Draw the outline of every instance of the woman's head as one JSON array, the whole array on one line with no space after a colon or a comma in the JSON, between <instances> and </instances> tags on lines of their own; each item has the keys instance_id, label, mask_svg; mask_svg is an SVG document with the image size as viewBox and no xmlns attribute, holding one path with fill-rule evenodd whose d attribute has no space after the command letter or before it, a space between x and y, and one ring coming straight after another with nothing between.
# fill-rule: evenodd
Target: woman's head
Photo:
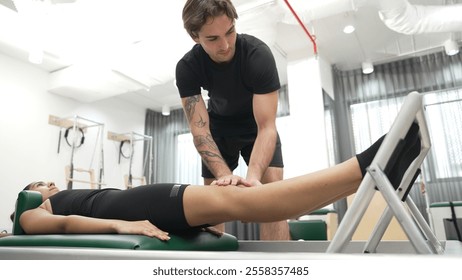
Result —
<instances>
[{"instance_id":1,"label":"woman's head","mask_svg":"<svg viewBox=\"0 0 462 280\"><path fill-rule=\"evenodd\" d=\"M198 33L210 18L218 17L225 14L229 19L234 20L238 18L238 15L233 5L230 0L188 0L184 6L182 16L184 27L190 36L194 39L198 39Z\"/></svg>"},{"instance_id":2,"label":"woman's head","mask_svg":"<svg viewBox=\"0 0 462 280\"><path fill-rule=\"evenodd\" d=\"M32 190L30 189L35 188L39 186L46 186L47 184L45 182L41 181L35 181L37 182L32 182L27 185L22 189L25 190Z\"/></svg>"},{"instance_id":3,"label":"woman's head","mask_svg":"<svg viewBox=\"0 0 462 280\"><path fill-rule=\"evenodd\" d=\"M36 181L38 182L33 182L27 185L24 189L24 190L28 190L40 192L42 196L42 200L44 201L48 199L51 196L58 192L59 192L59 190L56 186L54 182L50 182Z\"/></svg>"},{"instance_id":4,"label":"woman's head","mask_svg":"<svg viewBox=\"0 0 462 280\"><path fill-rule=\"evenodd\" d=\"M37 181L29 184L25 187L24 186L23 190L28 190L40 192L42 196L42 201L44 201L56 193L60 190L56 187L54 182L48 182L48 183L41 181ZM11 221L14 221L14 213L15 215L14 211L10 216Z\"/></svg>"}]
</instances>

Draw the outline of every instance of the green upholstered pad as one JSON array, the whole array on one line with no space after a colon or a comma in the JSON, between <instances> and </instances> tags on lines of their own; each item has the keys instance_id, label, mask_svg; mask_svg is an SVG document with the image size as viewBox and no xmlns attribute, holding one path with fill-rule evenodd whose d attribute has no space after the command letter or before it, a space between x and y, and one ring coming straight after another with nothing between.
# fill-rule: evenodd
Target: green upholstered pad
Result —
<instances>
[{"instance_id":1,"label":"green upholstered pad","mask_svg":"<svg viewBox=\"0 0 462 280\"><path fill-rule=\"evenodd\" d=\"M450 202L435 202L430 205L430 208L445 207L450 207ZM455 207L459 207L462 206L462 201L454 201L452 202Z\"/></svg>"},{"instance_id":2,"label":"green upholstered pad","mask_svg":"<svg viewBox=\"0 0 462 280\"><path fill-rule=\"evenodd\" d=\"M208 232L191 232L189 233L172 235L169 241L161 241L155 238L139 235L100 234L60 234L38 235L13 235L0 238L0 246L9 246L24 247L36 246L59 247L80 247L103 248L131 249L136 250L184 250L207 251L235 251L238 247L237 239L233 236L228 234L218 237Z\"/></svg>"},{"instance_id":3,"label":"green upholstered pad","mask_svg":"<svg viewBox=\"0 0 462 280\"><path fill-rule=\"evenodd\" d=\"M294 220L294 221L288 221L290 234L292 240L327 240L327 224L322 220Z\"/></svg>"},{"instance_id":4,"label":"green upholstered pad","mask_svg":"<svg viewBox=\"0 0 462 280\"><path fill-rule=\"evenodd\" d=\"M16 203L16 212L13 227L13 235L0 238L0 246L40 246L63 247L82 247L105 248L133 249L142 250L170 250L227 251L237 250L238 246L237 238L226 233L219 237L211 233L197 230L174 234L170 234L171 239L168 241L161 241L155 238L139 235L103 234L58 234L36 235L26 235L20 226L19 221L20 215L25 211L39 206L42 202L42 198L40 193L33 191L23 191L18 194L18 199Z\"/></svg>"},{"instance_id":5,"label":"green upholstered pad","mask_svg":"<svg viewBox=\"0 0 462 280\"><path fill-rule=\"evenodd\" d=\"M333 209L323 208L319 209L318 209L308 214L311 215L326 215L330 213L335 213L337 212Z\"/></svg>"},{"instance_id":6,"label":"green upholstered pad","mask_svg":"<svg viewBox=\"0 0 462 280\"><path fill-rule=\"evenodd\" d=\"M25 234L24 230L20 227L19 218L23 212L27 210L37 208L42 202L42 198L41 193L34 191L22 191L18 194L18 198L16 202L15 217L13 223L13 234L18 235Z\"/></svg>"}]
</instances>

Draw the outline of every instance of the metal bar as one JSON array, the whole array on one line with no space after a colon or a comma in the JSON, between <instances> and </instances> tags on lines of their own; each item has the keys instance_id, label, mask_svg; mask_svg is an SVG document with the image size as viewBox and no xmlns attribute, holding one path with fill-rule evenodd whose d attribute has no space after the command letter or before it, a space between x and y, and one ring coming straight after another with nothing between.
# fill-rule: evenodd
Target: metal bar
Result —
<instances>
[{"instance_id":1,"label":"metal bar","mask_svg":"<svg viewBox=\"0 0 462 280\"><path fill-rule=\"evenodd\" d=\"M368 252L370 253L375 252L377 247L385 232L393 216L391 210L387 207L381 217L376 226L372 232L370 237L364 249L364 252ZM396 192L402 202L407 191L407 189L413 187L413 178L412 174L415 174L422 163L427 153L428 149L424 147L421 151L420 155L415 159L406 172L401 183ZM412 200L409 196L405 200Z\"/></svg>"},{"instance_id":2,"label":"metal bar","mask_svg":"<svg viewBox=\"0 0 462 280\"><path fill-rule=\"evenodd\" d=\"M359 187L352 204L348 209L338 228L336 233L333 238L326 251L328 253L340 253L344 251L348 243L351 239L357 227L375 193L374 185L372 183L372 177L367 173L364 178Z\"/></svg>"},{"instance_id":3,"label":"metal bar","mask_svg":"<svg viewBox=\"0 0 462 280\"><path fill-rule=\"evenodd\" d=\"M406 212L404 206L403 208L402 202L394 190L393 187L387 177L381 169L376 164L372 164L369 168L368 171L377 183L377 186L387 202L390 208L393 212L398 221L401 225L408 237L410 242L414 247L417 252L421 254L428 254L433 252L425 240L422 234L412 219L408 212Z\"/></svg>"},{"instance_id":4,"label":"metal bar","mask_svg":"<svg viewBox=\"0 0 462 280\"><path fill-rule=\"evenodd\" d=\"M393 217L393 214L389 207L387 206L371 234L363 250L364 253L375 253L377 252L377 248L383 236Z\"/></svg>"},{"instance_id":5,"label":"metal bar","mask_svg":"<svg viewBox=\"0 0 462 280\"><path fill-rule=\"evenodd\" d=\"M152 136L149 142L149 165L148 178L147 183L150 184L151 184L152 178L151 179L152 175L153 159L153 139Z\"/></svg>"},{"instance_id":6,"label":"metal bar","mask_svg":"<svg viewBox=\"0 0 462 280\"><path fill-rule=\"evenodd\" d=\"M75 116L74 119L73 126L73 130L74 138L72 142L71 149L70 166L69 181L68 179L67 189L70 190L73 188L73 181L74 163L75 144L75 143L77 139L77 135L76 131L77 125L77 116Z\"/></svg>"},{"instance_id":7,"label":"metal bar","mask_svg":"<svg viewBox=\"0 0 462 280\"><path fill-rule=\"evenodd\" d=\"M75 116L64 118L63 119L73 118L76 122L78 118L79 119L82 120L89 122L90 122L96 125L105 125L102 123L100 123L86 118L76 115Z\"/></svg>"},{"instance_id":8,"label":"metal bar","mask_svg":"<svg viewBox=\"0 0 462 280\"><path fill-rule=\"evenodd\" d=\"M129 132L131 133L126 133L123 135L129 135L131 137L131 141L148 141L153 138L152 137L147 135L144 135L139 133L133 132ZM133 136L138 136L142 138L136 138Z\"/></svg>"},{"instance_id":9,"label":"metal bar","mask_svg":"<svg viewBox=\"0 0 462 280\"><path fill-rule=\"evenodd\" d=\"M401 139L404 139L412 124L415 120L419 123L422 148L420 154L408 170L403 178L401 185L409 186L411 180L417 169L425 157L430 147L430 141L423 108L423 96L415 91L408 94L395 120L372 162L372 165L381 170L385 167L391 156L391 151L393 151ZM359 187L354 200L338 228L337 232L327 250L328 253L337 253L343 251L347 244L351 239L356 229L375 193L375 183L369 171L363 179ZM388 213L383 219L388 220ZM398 196L392 191L396 197ZM429 251L424 249L427 253Z\"/></svg>"},{"instance_id":10,"label":"metal bar","mask_svg":"<svg viewBox=\"0 0 462 280\"><path fill-rule=\"evenodd\" d=\"M102 125L102 129L100 131L100 154L99 165L98 184L98 188L100 189L104 179L104 144L103 146L104 138L104 125Z\"/></svg>"},{"instance_id":11,"label":"metal bar","mask_svg":"<svg viewBox=\"0 0 462 280\"><path fill-rule=\"evenodd\" d=\"M427 238L435 253L438 254L443 254L445 250L440 241L438 240L428 224L411 198L410 196L406 201L406 203L410 211L413 215L417 223Z\"/></svg>"},{"instance_id":12,"label":"metal bar","mask_svg":"<svg viewBox=\"0 0 462 280\"><path fill-rule=\"evenodd\" d=\"M456 100L451 100L438 102L434 103L426 104L425 107L436 105L440 105L449 103L458 102L462 101L462 99L454 99Z\"/></svg>"}]
</instances>

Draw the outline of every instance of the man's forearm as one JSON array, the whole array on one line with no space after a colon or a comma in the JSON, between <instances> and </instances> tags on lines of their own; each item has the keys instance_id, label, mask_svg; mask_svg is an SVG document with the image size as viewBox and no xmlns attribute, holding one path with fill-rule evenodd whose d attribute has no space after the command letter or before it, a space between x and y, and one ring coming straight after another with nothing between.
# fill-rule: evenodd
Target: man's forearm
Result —
<instances>
[{"instance_id":1,"label":"man's forearm","mask_svg":"<svg viewBox=\"0 0 462 280\"><path fill-rule=\"evenodd\" d=\"M216 178L219 178L223 176L232 174L232 173L222 156L209 130L209 117L204 102L200 95L188 97L182 99L183 106L193 138L194 144L202 160Z\"/></svg>"},{"instance_id":2,"label":"man's forearm","mask_svg":"<svg viewBox=\"0 0 462 280\"><path fill-rule=\"evenodd\" d=\"M232 174L232 173L222 156L211 134L207 133L206 135L194 135L193 138L194 144L202 160L209 169L214 175L217 179L223 176Z\"/></svg>"},{"instance_id":3,"label":"man's forearm","mask_svg":"<svg viewBox=\"0 0 462 280\"><path fill-rule=\"evenodd\" d=\"M273 157L276 144L277 135L277 131L270 129L259 131L259 132L255 141L250 160L247 173L246 179L250 181L256 180L260 181L269 165Z\"/></svg>"}]
</instances>

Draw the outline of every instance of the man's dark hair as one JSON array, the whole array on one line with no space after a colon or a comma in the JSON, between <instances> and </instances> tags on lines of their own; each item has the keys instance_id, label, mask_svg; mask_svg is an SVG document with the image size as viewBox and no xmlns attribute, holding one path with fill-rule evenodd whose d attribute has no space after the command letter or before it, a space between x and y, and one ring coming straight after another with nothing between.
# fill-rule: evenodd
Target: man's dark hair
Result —
<instances>
[{"instance_id":1,"label":"man's dark hair","mask_svg":"<svg viewBox=\"0 0 462 280\"><path fill-rule=\"evenodd\" d=\"M238 15L234 6L230 0L188 0L184 6L182 16L184 27L190 36L194 39L198 37L198 33L209 18L217 17L225 14L231 19L237 19Z\"/></svg>"}]
</instances>

